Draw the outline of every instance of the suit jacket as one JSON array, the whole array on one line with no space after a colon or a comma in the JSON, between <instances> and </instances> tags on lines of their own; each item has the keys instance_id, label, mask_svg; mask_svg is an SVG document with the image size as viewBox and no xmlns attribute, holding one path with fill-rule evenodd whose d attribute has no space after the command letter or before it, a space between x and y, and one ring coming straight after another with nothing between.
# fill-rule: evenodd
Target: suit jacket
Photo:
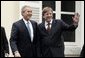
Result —
<instances>
[{"instance_id":1,"label":"suit jacket","mask_svg":"<svg viewBox=\"0 0 85 58\"><path fill-rule=\"evenodd\" d=\"M31 39L29 33L25 24L23 20L24 19L22 19L14 23L13 24L11 33L10 44L14 55L14 51L18 50L21 55L21 57L36 57L37 53L36 51L37 39L37 23L33 21L30 20L30 23L31 21L33 28L33 33L34 31L33 35L34 34L33 42L31 42Z\"/></svg>"},{"instance_id":2,"label":"suit jacket","mask_svg":"<svg viewBox=\"0 0 85 58\"><path fill-rule=\"evenodd\" d=\"M62 36L62 32L67 30L70 31L74 31L75 30L77 26L76 27L73 25L68 25L61 20L57 20L53 19L51 30L49 33L47 32L45 26L45 22L44 21L40 24L38 25L39 31L40 36L39 34L40 38L39 41L40 39L40 43L41 53L43 57L64 57L64 40Z\"/></svg>"},{"instance_id":3,"label":"suit jacket","mask_svg":"<svg viewBox=\"0 0 85 58\"><path fill-rule=\"evenodd\" d=\"M1 28L1 57L2 57L6 56L3 54L8 53L9 53L9 49L8 42L6 37L5 30L2 26Z\"/></svg>"}]
</instances>

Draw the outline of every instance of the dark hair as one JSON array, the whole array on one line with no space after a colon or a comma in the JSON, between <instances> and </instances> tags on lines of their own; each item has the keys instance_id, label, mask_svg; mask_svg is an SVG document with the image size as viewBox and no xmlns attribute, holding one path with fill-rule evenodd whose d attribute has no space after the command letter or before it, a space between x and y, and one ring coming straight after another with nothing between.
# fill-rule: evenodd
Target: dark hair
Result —
<instances>
[{"instance_id":1,"label":"dark hair","mask_svg":"<svg viewBox=\"0 0 85 58\"><path fill-rule=\"evenodd\" d=\"M49 11L52 11L53 14L53 9L50 7L44 7L42 11L42 15L45 15L43 14Z\"/></svg>"}]
</instances>

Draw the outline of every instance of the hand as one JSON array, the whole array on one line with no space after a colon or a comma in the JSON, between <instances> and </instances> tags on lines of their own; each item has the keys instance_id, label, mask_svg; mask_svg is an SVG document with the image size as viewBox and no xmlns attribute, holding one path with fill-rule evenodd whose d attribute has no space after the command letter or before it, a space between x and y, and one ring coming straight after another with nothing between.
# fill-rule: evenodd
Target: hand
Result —
<instances>
[{"instance_id":1,"label":"hand","mask_svg":"<svg viewBox=\"0 0 85 58\"><path fill-rule=\"evenodd\" d=\"M9 57L9 54L7 53L5 53L5 57Z\"/></svg>"},{"instance_id":2,"label":"hand","mask_svg":"<svg viewBox=\"0 0 85 58\"><path fill-rule=\"evenodd\" d=\"M17 51L14 52L14 57L21 57L20 53Z\"/></svg>"},{"instance_id":3,"label":"hand","mask_svg":"<svg viewBox=\"0 0 85 58\"><path fill-rule=\"evenodd\" d=\"M78 24L80 15L78 14L80 13L75 13L74 17L72 17L74 23L77 24Z\"/></svg>"}]
</instances>

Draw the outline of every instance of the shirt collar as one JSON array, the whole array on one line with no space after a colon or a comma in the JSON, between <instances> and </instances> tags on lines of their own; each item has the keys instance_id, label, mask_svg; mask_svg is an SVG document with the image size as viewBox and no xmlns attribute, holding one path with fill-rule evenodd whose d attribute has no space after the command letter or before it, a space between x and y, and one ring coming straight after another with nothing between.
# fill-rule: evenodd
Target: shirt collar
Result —
<instances>
[{"instance_id":1,"label":"shirt collar","mask_svg":"<svg viewBox=\"0 0 85 58\"><path fill-rule=\"evenodd\" d=\"M27 21L23 18L24 23L27 24L29 22L30 24L30 20Z\"/></svg>"},{"instance_id":2,"label":"shirt collar","mask_svg":"<svg viewBox=\"0 0 85 58\"><path fill-rule=\"evenodd\" d=\"M50 24L52 24L53 19L51 19ZM46 26L47 24L49 23L45 21Z\"/></svg>"}]
</instances>

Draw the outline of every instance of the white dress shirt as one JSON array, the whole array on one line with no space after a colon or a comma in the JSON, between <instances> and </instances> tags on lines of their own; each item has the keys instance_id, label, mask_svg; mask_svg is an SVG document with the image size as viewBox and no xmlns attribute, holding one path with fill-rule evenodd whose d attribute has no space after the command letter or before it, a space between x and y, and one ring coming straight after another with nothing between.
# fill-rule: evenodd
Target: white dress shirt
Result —
<instances>
[{"instance_id":1,"label":"white dress shirt","mask_svg":"<svg viewBox=\"0 0 85 58\"><path fill-rule=\"evenodd\" d=\"M34 36L33 31L33 27L31 22L30 21L31 20L25 21L27 20L23 19L24 22L27 28L27 23L29 22L29 26L31 31L30 38L31 36L31 40L33 43L33 38Z\"/></svg>"},{"instance_id":2,"label":"white dress shirt","mask_svg":"<svg viewBox=\"0 0 85 58\"><path fill-rule=\"evenodd\" d=\"M45 20L45 27L47 31L48 24L47 20L46 22ZM52 23L53 19L51 19L50 24L50 29L52 27Z\"/></svg>"}]
</instances>

